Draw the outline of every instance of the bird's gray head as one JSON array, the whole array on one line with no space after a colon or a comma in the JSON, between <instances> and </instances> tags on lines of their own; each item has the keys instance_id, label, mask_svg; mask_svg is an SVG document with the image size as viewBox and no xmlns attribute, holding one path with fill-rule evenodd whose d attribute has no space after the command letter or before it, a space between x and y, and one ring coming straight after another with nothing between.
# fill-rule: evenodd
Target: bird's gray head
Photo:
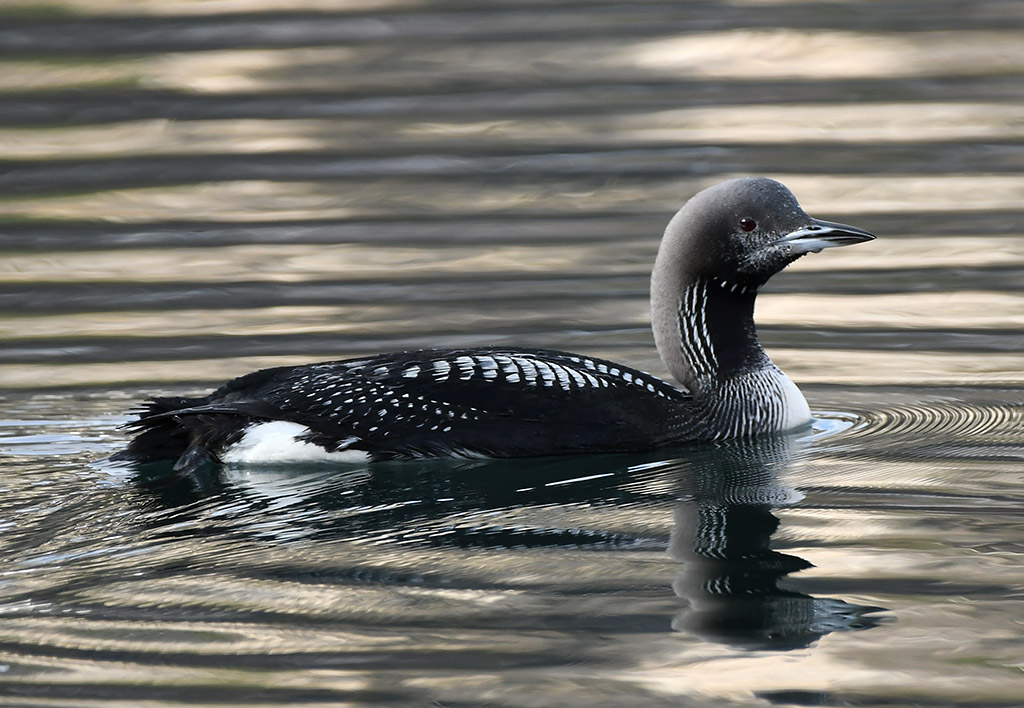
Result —
<instances>
[{"instance_id":1,"label":"bird's gray head","mask_svg":"<svg viewBox=\"0 0 1024 708\"><path fill-rule=\"evenodd\" d=\"M762 177L746 177L723 182L699 192L676 214L667 227L659 259L667 258L673 262L661 265L685 273L687 279L703 277L731 282L753 289L759 288L773 275L804 254L835 246L847 245L873 239L874 235L857 228L812 218L803 210L790 190L777 181Z\"/></svg>"},{"instance_id":2,"label":"bird's gray head","mask_svg":"<svg viewBox=\"0 0 1024 708\"><path fill-rule=\"evenodd\" d=\"M701 391L706 379L748 372L772 364L757 340L753 319L754 301L759 288L775 274L802 255L827 248L872 240L874 235L854 227L813 219L803 210L791 192L780 183L762 176L730 180L701 191L689 200L667 225L651 279L651 314L653 331L660 355L673 376L691 391Z\"/></svg>"}]
</instances>

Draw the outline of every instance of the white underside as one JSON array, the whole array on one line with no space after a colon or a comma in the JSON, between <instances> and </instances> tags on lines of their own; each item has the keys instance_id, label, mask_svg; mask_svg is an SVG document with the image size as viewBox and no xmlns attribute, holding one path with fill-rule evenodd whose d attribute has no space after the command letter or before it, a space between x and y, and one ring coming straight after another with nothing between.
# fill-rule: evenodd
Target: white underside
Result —
<instances>
[{"instance_id":1,"label":"white underside","mask_svg":"<svg viewBox=\"0 0 1024 708\"><path fill-rule=\"evenodd\" d=\"M296 423L285 421L274 421L253 425L245 431L242 438L219 456L224 463L259 464L275 463L342 462L346 463L365 462L368 458L367 452L360 450L346 449L330 452L317 445L297 439L310 432L308 428Z\"/></svg>"}]
</instances>

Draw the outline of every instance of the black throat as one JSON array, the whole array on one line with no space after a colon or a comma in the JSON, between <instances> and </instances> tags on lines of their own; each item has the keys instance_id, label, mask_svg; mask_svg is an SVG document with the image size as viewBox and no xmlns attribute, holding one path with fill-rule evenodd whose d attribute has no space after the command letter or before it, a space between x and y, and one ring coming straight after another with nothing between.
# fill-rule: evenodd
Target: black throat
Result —
<instances>
[{"instance_id":1,"label":"black throat","mask_svg":"<svg viewBox=\"0 0 1024 708\"><path fill-rule=\"evenodd\" d=\"M705 308L705 317L707 333L718 367L717 375L721 378L727 378L761 368L770 361L758 340L754 319L754 310L757 287L712 277L702 282L706 289Z\"/></svg>"}]
</instances>

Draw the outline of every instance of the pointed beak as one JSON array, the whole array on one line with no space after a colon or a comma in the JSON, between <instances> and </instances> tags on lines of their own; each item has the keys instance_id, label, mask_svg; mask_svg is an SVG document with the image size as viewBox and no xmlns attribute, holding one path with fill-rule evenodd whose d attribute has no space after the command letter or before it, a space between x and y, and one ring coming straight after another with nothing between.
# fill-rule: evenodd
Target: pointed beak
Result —
<instances>
[{"instance_id":1,"label":"pointed beak","mask_svg":"<svg viewBox=\"0 0 1024 708\"><path fill-rule=\"evenodd\" d=\"M797 256L812 252L816 253L826 248L851 245L876 239L874 235L861 229L843 224L814 219L810 224L787 234L771 245L784 246L789 248L792 255Z\"/></svg>"}]
</instances>

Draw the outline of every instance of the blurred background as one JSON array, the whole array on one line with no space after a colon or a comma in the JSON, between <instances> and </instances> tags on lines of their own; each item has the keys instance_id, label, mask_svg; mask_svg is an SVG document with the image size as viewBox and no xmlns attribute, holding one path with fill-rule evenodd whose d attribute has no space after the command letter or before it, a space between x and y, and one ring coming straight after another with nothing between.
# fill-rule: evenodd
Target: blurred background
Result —
<instances>
[{"instance_id":1,"label":"blurred background","mask_svg":"<svg viewBox=\"0 0 1024 708\"><path fill-rule=\"evenodd\" d=\"M601 708L758 705L1007 708L1021 705L1024 569L1024 3L1015 0L735 0L622 2L595 0L6 0L0 3L0 704L24 706L335 705ZM186 478L103 464L123 442L127 413L152 393L193 393L255 368L419 347L501 344L566 348L664 374L648 325L647 286L663 225L694 192L726 178L753 173L784 181L812 215L872 230L878 241L805 258L774 279L758 299L759 332L771 356L801 386L819 419L812 434L638 456L341 469L225 468Z\"/></svg>"}]
</instances>

